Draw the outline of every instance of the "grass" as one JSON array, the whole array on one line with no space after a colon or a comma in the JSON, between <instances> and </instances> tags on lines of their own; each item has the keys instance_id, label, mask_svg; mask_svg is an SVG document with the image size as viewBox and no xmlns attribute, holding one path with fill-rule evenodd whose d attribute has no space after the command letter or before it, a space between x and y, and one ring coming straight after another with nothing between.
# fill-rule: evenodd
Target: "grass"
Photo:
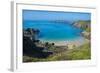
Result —
<instances>
[{"instance_id":1,"label":"grass","mask_svg":"<svg viewBox=\"0 0 100 73\"><path fill-rule=\"evenodd\" d=\"M91 28L86 28L85 30L86 32L90 32L91 30Z\"/></svg>"},{"instance_id":2,"label":"grass","mask_svg":"<svg viewBox=\"0 0 100 73\"><path fill-rule=\"evenodd\" d=\"M42 59L44 58L36 58L25 56L22 58L27 59L25 62L37 62L41 61L39 62L46 61L55 61L68 60L80 60L91 59L91 54L90 43L86 43L88 44L85 44L79 47L73 49L62 51L64 52L60 52L49 56L49 57ZM57 49L56 48L56 50L57 50Z\"/></svg>"},{"instance_id":3,"label":"grass","mask_svg":"<svg viewBox=\"0 0 100 73\"><path fill-rule=\"evenodd\" d=\"M79 25L81 25L81 28L86 31L89 32L90 32L91 28L90 30L90 27L86 27L86 25L90 25L91 24L90 21L80 21L82 20L78 21Z\"/></svg>"},{"instance_id":4,"label":"grass","mask_svg":"<svg viewBox=\"0 0 100 73\"><path fill-rule=\"evenodd\" d=\"M85 44L79 47L80 48L73 49L67 52L67 56L69 60L77 60L81 59L79 60L84 59L90 59L91 58L91 54L90 45L89 43L87 44Z\"/></svg>"},{"instance_id":5,"label":"grass","mask_svg":"<svg viewBox=\"0 0 100 73\"><path fill-rule=\"evenodd\" d=\"M78 21L79 24L83 25L87 24L90 24L90 21L80 21L82 20Z\"/></svg>"},{"instance_id":6,"label":"grass","mask_svg":"<svg viewBox=\"0 0 100 73\"><path fill-rule=\"evenodd\" d=\"M61 53L57 54L54 56L49 57L50 60L77 60L90 59L91 58L91 54L90 45L89 43L87 44L85 44L77 48L66 51Z\"/></svg>"}]
</instances>

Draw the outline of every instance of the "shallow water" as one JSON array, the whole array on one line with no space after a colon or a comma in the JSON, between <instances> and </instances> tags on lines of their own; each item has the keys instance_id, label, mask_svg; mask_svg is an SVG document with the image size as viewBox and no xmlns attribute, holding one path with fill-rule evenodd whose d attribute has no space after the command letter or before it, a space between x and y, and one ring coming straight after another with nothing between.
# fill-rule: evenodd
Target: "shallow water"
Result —
<instances>
[{"instance_id":1,"label":"shallow water","mask_svg":"<svg viewBox=\"0 0 100 73\"><path fill-rule=\"evenodd\" d=\"M79 34L83 31L80 29L75 27L71 24L67 22L60 22L46 21L24 21L23 24L23 28L30 28L39 29L40 30L40 34L38 36L39 39L45 41L63 41L74 40L78 38L83 37Z\"/></svg>"}]
</instances>

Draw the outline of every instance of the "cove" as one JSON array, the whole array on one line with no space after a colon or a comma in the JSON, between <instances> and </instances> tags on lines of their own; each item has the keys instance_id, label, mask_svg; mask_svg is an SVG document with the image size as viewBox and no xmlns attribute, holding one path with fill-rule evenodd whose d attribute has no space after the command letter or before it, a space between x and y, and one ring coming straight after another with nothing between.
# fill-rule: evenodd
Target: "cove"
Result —
<instances>
[{"instance_id":1,"label":"cove","mask_svg":"<svg viewBox=\"0 0 100 73\"><path fill-rule=\"evenodd\" d=\"M69 22L65 22L61 21L63 22L55 21L30 21L26 20L26 22L24 19L23 23L23 27L24 29L29 28L38 29L40 32L38 36L38 40L39 39L43 41L55 41L53 42L58 41L68 41L76 39L82 37L80 34L82 31L82 29L80 29L74 26L70 23Z\"/></svg>"}]
</instances>

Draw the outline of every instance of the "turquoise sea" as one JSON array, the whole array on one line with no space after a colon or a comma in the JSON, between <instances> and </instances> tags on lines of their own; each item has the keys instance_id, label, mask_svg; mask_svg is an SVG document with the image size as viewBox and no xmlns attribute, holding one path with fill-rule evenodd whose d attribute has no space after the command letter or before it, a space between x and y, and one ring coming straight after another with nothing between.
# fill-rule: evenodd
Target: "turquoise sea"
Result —
<instances>
[{"instance_id":1,"label":"turquoise sea","mask_svg":"<svg viewBox=\"0 0 100 73\"><path fill-rule=\"evenodd\" d=\"M40 32L38 36L38 39L45 41L64 41L78 39L76 38L83 37L79 34L83 31L81 29L77 28L70 23L68 22L61 22L57 21L59 22L51 21L33 21L25 20L27 21L23 21L23 27L24 29L28 28L32 28L40 30Z\"/></svg>"}]
</instances>

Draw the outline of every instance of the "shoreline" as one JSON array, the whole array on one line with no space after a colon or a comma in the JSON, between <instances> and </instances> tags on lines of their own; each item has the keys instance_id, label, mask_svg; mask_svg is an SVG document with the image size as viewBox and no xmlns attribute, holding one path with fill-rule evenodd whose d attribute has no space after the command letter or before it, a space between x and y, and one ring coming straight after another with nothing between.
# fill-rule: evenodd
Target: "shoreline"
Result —
<instances>
[{"instance_id":1,"label":"shoreline","mask_svg":"<svg viewBox=\"0 0 100 73\"><path fill-rule=\"evenodd\" d=\"M57 46L63 46L72 45L79 46L90 41L90 40L83 38L85 37L80 37L82 38L78 38L73 40L59 41L49 41L41 40L41 42L46 43L44 42L54 43L56 47Z\"/></svg>"}]
</instances>

